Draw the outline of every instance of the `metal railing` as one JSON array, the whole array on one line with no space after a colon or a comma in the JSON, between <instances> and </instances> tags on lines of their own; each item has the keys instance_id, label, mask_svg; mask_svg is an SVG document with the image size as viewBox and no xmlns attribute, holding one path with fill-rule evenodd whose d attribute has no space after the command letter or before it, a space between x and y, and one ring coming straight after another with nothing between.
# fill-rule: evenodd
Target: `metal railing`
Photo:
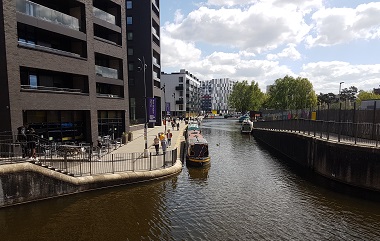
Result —
<instances>
[{"instance_id":1,"label":"metal railing","mask_svg":"<svg viewBox=\"0 0 380 241\"><path fill-rule=\"evenodd\" d=\"M260 128L272 130L294 132L316 137L323 139L349 143L373 146L378 147L380 136L380 124L366 123L340 122L304 119L290 119L288 120L262 121L254 122L254 128Z\"/></svg>"},{"instance_id":2,"label":"metal railing","mask_svg":"<svg viewBox=\"0 0 380 241\"><path fill-rule=\"evenodd\" d=\"M85 144L79 145L67 145L49 142L45 139L39 137L34 134L33 141L35 145L36 159L30 158L32 149L31 141L15 141L17 136L10 134L0 134L0 165L27 162L31 162L62 173L73 176L83 176L122 172L129 172L148 171L160 169L173 166L177 159L177 148L158 155L151 154L147 156L140 152L128 153L111 153L123 145L119 142L111 142L101 148L94 146Z\"/></svg>"}]
</instances>

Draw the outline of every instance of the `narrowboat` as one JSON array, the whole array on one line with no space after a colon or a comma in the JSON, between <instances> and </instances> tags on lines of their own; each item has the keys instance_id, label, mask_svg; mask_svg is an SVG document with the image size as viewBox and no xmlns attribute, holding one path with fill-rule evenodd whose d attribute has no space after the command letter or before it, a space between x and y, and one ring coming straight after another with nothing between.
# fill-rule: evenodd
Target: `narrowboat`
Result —
<instances>
[{"instance_id":1,"label":"narrowboat","mask_svg":"<svg viewBox=\"0 0 380 241\"><path fill-rule=\"evenodd\" d=\"M253 122L249 120L244 120L241 125L241 133L251 133L253 129Z\"/></svg>"},{"instance_id":2,"label":"narrowboat","mask_svg":"<svg viewBox=\"0 0 380 241\"><path fill-rule=\"evenodd\" d=\"M191 131L189 130L187 134L187 143L186 160L186 164L190 166L200 167L209 165L210 163L210 159L208 147L208 143L205 138L201 135L199 130L195 130Z\"/></svg>"}]
</instances>

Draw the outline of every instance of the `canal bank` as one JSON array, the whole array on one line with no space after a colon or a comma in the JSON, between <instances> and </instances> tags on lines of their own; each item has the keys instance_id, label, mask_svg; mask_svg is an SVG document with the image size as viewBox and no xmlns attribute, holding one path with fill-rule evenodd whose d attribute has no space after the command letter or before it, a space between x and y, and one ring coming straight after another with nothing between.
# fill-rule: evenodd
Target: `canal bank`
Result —
<instances>
[{"instance_id":1,"label":"canal bank","mask_svg":"<svg viewBox=\"0 0 380 241\"><path fill-rule=\"evenodd\" d=\"M380 162L378 158L380 155L380 150L375 147L339 142L332 140L322 140L318 138L300 133L295 132L281 131L255 128L252 133L256 139L291 159L299 165L311 170L316 173L331 180L372 191L380 192Z\"/></svg>"},{"instance_id":2,"label":"canal bank","mask_svg":"<svg viewBox=\"0 0 380 241\"><path fill-rule=\"evenodd\" d=\"M48 167L26 162L14 164L0 165L0 207L4 207L29 202L52 198L94 190L144 182L168 178L181 172L182 168L182 163L180 158L176 158L175 163L168 167L164 166L156 170L119 172L76 177L64 174ZM123 153L129 153L144 152L145 147L144 130L140 129L132 131L133 138L130 142L107 155L119 155ZM179 130L173 130L172 146L167 150L177 150L177 157L181 156L181 150L184 141L183 132L186 126L182 122ZM159 133L165 131L165 126L158 126L153 128L148 128L147 140L149 152L155 153L154 145L152 147L154 137ZM163 155L157 155L154 160L165 164L165 160L162 161Z\"/></svg>"}]
</instances>

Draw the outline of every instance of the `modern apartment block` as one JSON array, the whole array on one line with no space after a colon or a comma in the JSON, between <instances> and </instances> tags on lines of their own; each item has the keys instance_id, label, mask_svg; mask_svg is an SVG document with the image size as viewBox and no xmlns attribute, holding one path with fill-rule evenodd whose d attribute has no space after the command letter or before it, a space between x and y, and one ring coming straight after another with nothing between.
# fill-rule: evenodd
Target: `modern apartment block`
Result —
<instances>
[{"instance_id":1,"label":"modern apartment block","mask_svg":"<svg viewBox=\"0 0 380 241\"><path fill-rule=\"evenodd\" d=\"M146 106L144 97L151 98L156 98L156 125L161 125L161 98L161 82L160 77L161 73L160 26L160 17L159 0L127 0L126 3L127 42L129 90L130 106L130 119L132 124L145 123L147 116Z\"/></svg>"},{"instance_id":2,"label":"modern apartment block","mask_svg":"<svg viewBox=\"0 0 380 241\"><path fill-rule=\"evenodd\" d=\"M231 80L228 78L221 78L219 79L214 79L210 80L202 81L201 86L202 111L205 113L209 113L213 111L219 114L229 113L228 100L229 96L232 92L233 86L236 81Z\"/></svg>"},{"instance_id":3,"label":"modern apartment block","mask_svg":"<svg viewBox=\"0 0 380 241\"><path fill-rule=\"evenodd\" d=\"M165 101L170 103L170 111L172 116L197 116L201 112L200 103L200 93L201 81L195 76L189 72L182 68L179 72L169 74L165 73L161 73L162 84L165 85ZM165 110L163 102L162 110Z\"/></svg>"},{"instance_id":4,"label":"modern apartment block","mask_svg":"<svg viewBox=\"0 0 380 241\"><path fill-rule=\"evenodd\" d=\"M8 0L1 1L0 10L0 111L0 131L16 131L19 126L26 124L34 128L39 135L50 140L59 142L72 141L94 142L100 136L108 135L119 138L129 128L127 63L125 1L118 0Z\"/></svg>"}]
</instances>

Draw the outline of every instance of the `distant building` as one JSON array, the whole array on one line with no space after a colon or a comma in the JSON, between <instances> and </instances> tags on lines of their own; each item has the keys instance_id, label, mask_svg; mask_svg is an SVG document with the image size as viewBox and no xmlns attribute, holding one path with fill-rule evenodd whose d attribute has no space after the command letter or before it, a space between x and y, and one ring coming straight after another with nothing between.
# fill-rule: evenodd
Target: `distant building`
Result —
<instances>
[{"instance_id":1,"label":"distant building","mask_svg":"<svg viewBox=\"0 0 380 241\"><path fill-rule=\"evenodd\" d=\"M200 103L200 80L195 76L186 70L181 68L180 72L172 73L171 74L165 73L161 73L161 77L162 85L165 85L165 98L166 102L170 103L170 111L172 116L196 116L201 112ZM162 110L165 110L165 105L166 104L162 103Z\"/></svg>"},{"instance_id":2,"label":"distant building","mask_svg":"<svg viewBox=\"0 0 380 241\"><path fill-rule=\"evenodd\" d=\"M218 78L220 79L215 79L202 81L201 85L202 107L202 111L208 113L215 110L218 114L228 113L229 111L228 100L229 96L232 92L233 86L236 81L231 80L228 78Z\"/></svg>"},{"instance_id":3,"label":"distant building","mask_svg":"<svg viewBox=\"0 0 380 241\"><path fill-rule=\"evenodd\" d=\"M161 88L161 67L160 30L160 0L128 0L120 2L125 2L126 6L126 25L128 65L128 71L129 93L130 105L129 114L132 124L144 123L146 118L145 107L145 92L147 97L154 97L156 100L156 113L161 113ZM161 115L157 114L155 125L161 125ZM143 62L145 62L145 72L143 66Z\"/></svg>"},{"instance_id":4,"label":"distant building","mask_svg":"<svg viewBox=\"0 0 380 241\"><path fill-rule=\"evenodd\" d=\"M373 90L374 94L380 95L380 88L374 88Z\"/></svg>"},{"instance_id":5,"label":"distant building","mask_svg":"<svg viewBox=\"0 0 380 241\"><path fill-rule=\"evenodd\" d=\"M361 102L360 109L363 110L373 110L375 106L376 103L376 109L380 109L380 100L365 100Z\"/></svg>"}]
</instances>

